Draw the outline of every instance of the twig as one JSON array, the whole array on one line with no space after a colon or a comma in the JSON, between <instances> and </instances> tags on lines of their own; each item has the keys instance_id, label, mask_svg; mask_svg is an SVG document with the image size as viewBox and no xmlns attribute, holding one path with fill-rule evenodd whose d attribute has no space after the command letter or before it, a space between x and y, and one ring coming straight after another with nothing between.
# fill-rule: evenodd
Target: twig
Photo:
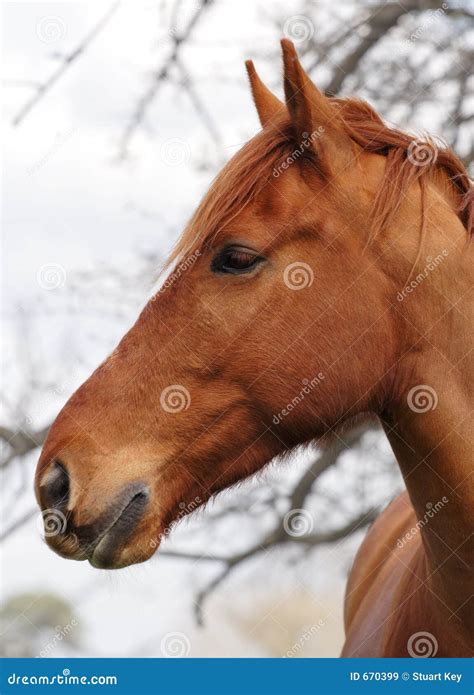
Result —
<instances>
[{"instance_id":1,"label":"twig","mask_svg":"<svg viewBox=\"0 0 474 695\"><path fill-rule=\"evenodd\" d=\"M278 545L295 542L313 548L317 546L335 542L344 538L372 523L378 514L378 509L369 509L340 528L320 533L303 536L290 536L281 525L276 531L269 534L262 542L255 545L244 552L226 559L218 558L213 559L225 562L224 568L212 581L199 591L195 599L194 609L196 620L199 626L204 625L203 610L204 602L209 596L228 576L235 567L263 552L272 549ZM213 560L212 555L201 559Z\"/></svg>"},{"instance_id":2,"label":"twig","mask_svg":"<svg viewBox=\"0 0 474 695\"><path fill-rule=\"evenodd\" d=\"M195 598L195 617L199 625L203 625L203 604L210 595L228 576L235 567L255 556L280 545L293 543L310 548L329 543L333 543L346 537L371 523L377 517L378 509L369 508L342 526L317 533L309 533L300 536L289 533L284 515L278 517L273 528L259 541L244 551L231 555L215 555L175 550L163 550L160 555L179 559L221 563L223 567L210 583L200 590ZM376 427L372 424L362 424L337 439L330 448L323 450L320 455L305 471L293 489L289 497L289 509L302 509L315 483L324 472L336 464L343 453L359 444L365 432Z\"/></svg>"},{"instance_id":3,"label":"twig","mask_svg":"<svg viewBox=\"0 0 474 695\"><path fill-rule=\"evenodd\" d=\"M202 2L198 7L184 31L180 35L174 30L170 32L170 37L172 42L172 46L170 51L162 66L157 70L153 74L149 85L139 100L135 109L123 133L119 150L119 155L120 159L125 159L128 153L130 143L139 127L143 122L146 116L148 110L155 99L161 86L169 75L171 69L178 59L181 47L190 36L202 15L203 11L212 4L213 0L202 0Z\"/></svg>"},{"instance_id":4,"label":"twig","mask_svg":"<svg viewBox=\"0 0 474 695\"><path fill-rule=\"evenodd\" d=\"M188 71L179 57L177 57L175 61L177 66L181 73L183 86L188 93L191 101L202 120L211 137L214 141L221 157L222 157L222 139L219 131L210 113L205 106L193 84Z\"/></svg>"},{"instance_id":5,"label":"twig","mask_svg":"<svg viewBox=\"0 0 474 695\"><path fill-rule=\"evenodd\" d=\"M45 95L58 81L71 66L85 51L105 27L120 5L120 0L113 3L106 13L102 17L95 26L85 37L73 51L65 56L61 61L59 65L45 82L40 84L33 95L26 102L21 108L12 121L13 126L18 126Z\"/></svg>"},{"instance_id":6,"label":"twig","mask_svg":"<svg viewBox=\"0 0 474 695\"><path fill-rule=\"evenodd\" d=\"M39 512L37 509L31 509L12 523L7 529L3 530L0 534L0 542L2 542L8 537L22 526Z\"/></svg>"},{"instance_id":7,"label":"twig","mask_svg":"<svg viewBox=\"0 0 474 695\"><path fill-rule=\"evenodd\" d=\"M0 438L9 446L11 451L0 464L1 469L6 467L12 459L19 456L23 456L42 445L48 432L50 425L48 425L39 430L33 432L21 430L14 431L9 428L4 426L0 426Z\"/></svg>"},{"instance_id":8,"label":"twig","mask_svg":"<svg viewBox=\"0 0 474 695\"><path fill-rule=\"evenodd\" d=\"M355 50L348 54L340 64L337 64L337 69L325 91L329 95L337 95L340 91L347 76L352 74L362 59L386 34L392 27L396 25L401 16L409 9L414 9L413 3L408 3L408 7L397 3L390 3L372 15L369 19L367 23L369 30L368 34L361 39Z\"/></svg>"}]
</instances>

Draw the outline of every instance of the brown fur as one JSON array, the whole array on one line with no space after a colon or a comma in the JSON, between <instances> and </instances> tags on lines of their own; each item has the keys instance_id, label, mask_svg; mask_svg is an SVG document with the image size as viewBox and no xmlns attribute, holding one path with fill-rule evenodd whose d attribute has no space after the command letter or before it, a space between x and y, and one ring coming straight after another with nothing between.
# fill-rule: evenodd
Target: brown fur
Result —
<instances>
[{"instance_id":1,"label":"brown fur","mask_svg":"<svg viewBox=\"0 0 474 695\"><path fill-rule=\"evenodd\" d=\"M428 180L448 184L448 191L456 211L469 234L474 234L474 192L462 161L449 148L437 146L430 138L417 142L420 146L437 153L431 163L419 167L406 157L414 136L400 130L387 126L369 104L360 100L350 98L340 99L330 98L330 102L336 106L347 134L363 151L383 155L387 160L384 175L375 199L372 212L371 223L374 232L381 232L390 225L410 187L417 181L423 191ZM177 244L166 265L170 266L197 248L215 243L218 233L250 203L271 179L273 171L293 152L297 143L291 121L287 113L279 113L259 134L252 138L224 168L216 178ZM314 156L309 152L306 157Z\"/></svg>"}]
</instances>

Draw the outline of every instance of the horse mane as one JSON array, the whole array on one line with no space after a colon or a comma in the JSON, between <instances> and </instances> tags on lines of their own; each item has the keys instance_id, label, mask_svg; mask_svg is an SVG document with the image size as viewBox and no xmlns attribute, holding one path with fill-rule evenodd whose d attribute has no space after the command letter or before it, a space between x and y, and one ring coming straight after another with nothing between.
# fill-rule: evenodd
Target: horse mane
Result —
<instances>
[{"instance_id":1,"label":"horse mane","mask_svg":"<svg viewBox=\"0 0 474 695\"><path fill-rule=\"evenodd\" d=\"M414 140L413 135L388 126L368 103L354 98L330 98L331 103L339 112L341 122L350 138L365 151L385 156L387 160L384 175L373 206L371 224L372 234L387 228L396 214L409 187L415 182L419 183L424 202L427 181L443 179L454 196L454 209L471 237L474 233L474 190L464 165L451 149L444 145L439 145L427 136L424 140ZM167 260L166 268L181 258L195 246L207 245L250 202L254 199L272 177L274 171L297 147L293 127L288 116L283 114L274 118L272 122L246 143L218 174ZM424 226L425 206L422 201L422 230Z\"/></svg>"},{"instance_id":2,"label":"horse mane","mask_svg":"<svg viewBox=\"0 0 474 695\"><path fill-rule=\"evenodd\" d=\"M418 180L423 200L428 179L439 181L440 175L449 186L455 197L455 210L470 236L474 235L474 190L464 164L446 144L436 142L428 136L421 140L414 139L413 135L386 125L372 107L366 102L356 99L340 99L334 98L330 100L339 108L345 128L353 141L366 151L382 155L387 158L383 180L375 200L372 215L371 226L374 231L386 229L393 219L409 187Z\"/></svg>"}]
</instances>

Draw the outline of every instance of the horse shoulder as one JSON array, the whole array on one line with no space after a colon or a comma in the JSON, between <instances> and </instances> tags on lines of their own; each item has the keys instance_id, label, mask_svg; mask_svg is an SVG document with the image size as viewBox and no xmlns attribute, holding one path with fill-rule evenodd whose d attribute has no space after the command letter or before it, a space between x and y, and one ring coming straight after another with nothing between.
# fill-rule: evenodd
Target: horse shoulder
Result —
<instances>
[{"instance_id":1,"label":"horse shoulder","mask_svg":"<svg viewBox=\"0 0 474 695\"><path fill-rule=\"evenodd\" d=\"M344 611L346 638L342 656L363 656L367 654L380 656L383 645L383 641L381 628L386 622L390 612L394 595L398 593L397 589L403 577L407 572L407 565L422 552L419 534L415 533L407 543L403 542L404 537L416 523L416 517L407 493L403 492L395 498L378 518L370 529L361 546L354 561L347 584Z\"/></svg>"}]
</instances>

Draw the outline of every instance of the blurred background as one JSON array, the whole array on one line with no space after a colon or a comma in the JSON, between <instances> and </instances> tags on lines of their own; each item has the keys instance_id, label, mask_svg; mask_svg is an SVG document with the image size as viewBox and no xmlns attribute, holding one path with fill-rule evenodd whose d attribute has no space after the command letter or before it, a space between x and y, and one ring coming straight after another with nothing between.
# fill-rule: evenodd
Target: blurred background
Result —
<instances>
[{"instance_id":1,"label":"blurred background","mask_svg":"<svg viewBox=\"0 0 474 695\"><path fill-rule=\"evenodd\" d=\"M381 1L271 0L145 0L132 2L3 2L3 65L4 133L2 294L1 493L0 653L4 656L258 656L315 657L338 656L343 640L342 607L347 572L368 526L402 485L391 451L375 422L346 433L328 451L309 450L285 463L271 464L258 478L220 495L211 505L180 523L155 557L143 565L109 573L56 557L42 541L42 523L33 496L33 471L46 430L65 401L115 345L144 305L168 252L218 169L259 129L242 61L253 57L264 80L280 96L282 92L279 38L292 38L312 79L330 95L356 95L369 101L387 120L415 133L426 131L443 138L471 168L474 155L473 110L474 3L468 0L441 2L426 0Z\"/></svg>"}]
</instances>

